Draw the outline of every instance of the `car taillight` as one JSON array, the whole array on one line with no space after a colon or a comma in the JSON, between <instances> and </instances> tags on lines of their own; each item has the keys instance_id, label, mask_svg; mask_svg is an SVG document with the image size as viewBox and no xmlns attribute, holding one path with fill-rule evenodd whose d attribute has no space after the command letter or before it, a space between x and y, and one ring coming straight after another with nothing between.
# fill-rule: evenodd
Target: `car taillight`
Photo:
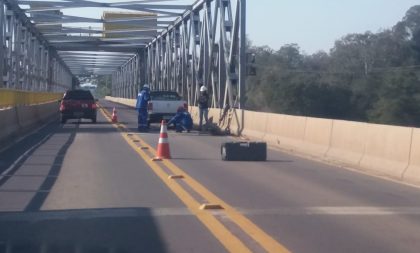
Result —
<instances>
[{"instance_id":1,"label":"car taillight","mask_svg":"<svg viewBox=\"0 0 420 253\"><path fill-rule=\"evenodd\" d=\"M66 108L63 102L60 104L60 109L58 110L63 111L66 109Z\"/></svg>"},{"instance_id":2,"label":"car taillight","mask_svg":"<svg viewBox=\"0 0 420 253\"><path fill-rule=\"evenodd\" d=\"M186 103L184 103L184 108L187 112L188 110L188 104Z\"/></svg>"},{"instance_id":3,"label":"car taillight","mask_svg":"<svg viewBox=\"0 0 420 253\"><path fill-rule=\"evenodd\" d=\"M96 103L93 103L91 106L92 109L97 109L97 107Z\"/></svg>"},{"instance_id":4,"label":"car taillight","mask_svg":"<svg viewBox=\"0 0 420 253\"><path fill-rule=\"evenodd\" d=\"M148 111L153 111L153 103L151 102L149 102L147 107Z\"/></svg>"}]
</instances>

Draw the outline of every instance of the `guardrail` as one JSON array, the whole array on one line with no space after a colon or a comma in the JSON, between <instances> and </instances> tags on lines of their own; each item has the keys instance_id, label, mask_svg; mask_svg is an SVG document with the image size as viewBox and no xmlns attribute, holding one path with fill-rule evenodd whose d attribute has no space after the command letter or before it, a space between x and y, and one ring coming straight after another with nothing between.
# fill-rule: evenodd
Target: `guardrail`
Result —
<instances>
[{"instance_id":1,"label":"guardrail","mask_svg":"<svg viewBox=\"0 0 420 253\"><path fill-rule=\"evenodd\" d=\"M0 108L9 107L13 107L21 105L32 105L45 103L49 102L56 101L62 98L63 93L39 92L26 91L9 89L0 89Z\"/></svg>"}]
</instances>

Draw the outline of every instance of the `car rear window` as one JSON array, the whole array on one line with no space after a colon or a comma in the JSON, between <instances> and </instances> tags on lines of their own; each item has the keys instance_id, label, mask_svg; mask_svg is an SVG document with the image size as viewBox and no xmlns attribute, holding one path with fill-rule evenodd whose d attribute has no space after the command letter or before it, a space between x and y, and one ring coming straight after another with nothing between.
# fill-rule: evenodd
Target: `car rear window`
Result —
<instances>
[{"instance_id":1,"label":"car rear window","mask_svg":"<svg viewBox=\"0 0 420 253\"><path fill-rule=\"evenodd\" d=\"M90 91L82 90L73 90L71 91L67 91L65 94L63 99L66 100L94 100L93 96Z\"/></svg>"},{"instance_id":2,"label":"car rear window","mask_svg":"<svg viewBox=\"0 0 420 253\"><path fill-rule=\"evenodd\" d=\"M150 94L151 100L160 101L158 100L165 101L177 101L181 100L181 98L177 92L157 91L159 92L151 92Z\"/></svg>"}]
</instances>

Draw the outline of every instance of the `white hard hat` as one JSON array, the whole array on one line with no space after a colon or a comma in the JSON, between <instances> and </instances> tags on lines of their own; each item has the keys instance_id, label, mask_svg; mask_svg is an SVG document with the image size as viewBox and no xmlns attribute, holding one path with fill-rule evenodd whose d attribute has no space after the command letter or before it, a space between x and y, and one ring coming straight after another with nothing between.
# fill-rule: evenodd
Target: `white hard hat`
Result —
<instances>
[{"instance_id":1,"label":"white hard hat","mask_svg":"<svg viewBox=\"0 0 420 253\"><path fill-rule=\"evenodd\" d=\"M200 92L204 92L207 91L207 87L203 86L201 86L200 91Z\"/></svg>"},{"instance_id":2,"label":"white hard hat","mask_svg":"<svg viewBox=\"0 0 420 253\"><path fill-rule=\"evenodd\" d=\"M149 85L148 84L144 84L143 87L144 88L149 88Z\"/></svg>"}]
</instances>

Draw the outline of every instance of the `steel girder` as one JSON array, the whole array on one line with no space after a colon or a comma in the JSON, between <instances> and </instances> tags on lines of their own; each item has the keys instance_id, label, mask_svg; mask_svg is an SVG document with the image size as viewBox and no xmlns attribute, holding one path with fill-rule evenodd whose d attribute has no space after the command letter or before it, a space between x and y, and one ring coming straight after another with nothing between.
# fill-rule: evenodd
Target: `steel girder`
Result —
<instances>
[{"instance_id":1,"label":"steel girder","mask_svg":"<svg viewBox=\"0 0 420 253\"><path fill-rule=\"evenodd\" d=\"M0 63L6 76L5 85L19 88L44 89L49 85L58 86L71 83L72 74L83 74L87 73L106 74L114 72L112 80L112 93L116 96L134 98L142 84L149 83L153 89L172 90L177 91L187 98L190 105L196 105L200 85L208 86L211 96L211 107L221 108L227 105L234 108L242 108L242 93L245 82L245 18L246 0L198 0L192 5L163 4L168 1L157 1L143 0L111 3L82 0L59 0L55 1L23 0L0 0L3 8L0 12L3 45L0 55L5 61ZM155 17L131 17L110 19L81 17L63 14L59 10L80 7L116 8L134 11L141 11L155 14ZM91 28L90 23L110 23L122 25L139 25L140 28L102 31ZM86 23L84 27L75 28L65 25L73 22Z\"/></svg>"},{"instance_id":2,"label":"steel girder","mask_svg":"<svg viewBox=\"0 0 420 253\"><path fill-rule=\"evenodd\" d=\"M112 77L112 94L119 97L134 98L141 85L148 82L153 90L170 90L177 91L185 97L190 105L196 105L200 86L205 85L209 89L211 96L211 107L216 108L222 108L228 106L232 108L241 108L246 75L246 29L245 19L246 0L237 0L233 11L231 0L198 0L190 9L186 11L156 38L118 70ZM132 66L142 68L132 72ZM146 73L142 71L146 65Z\"/></svg>"},{"instance_id":3,"label":"steel girder","mask_svg":"<svg viewBox=\"0 0 420 253\"><path fill-rule=\"evenodd\" d=\"M68 63L69 67L73 74L81 75L90 74L104 75L113 73L121 64L112 67L109 63L111 56L106 60L93 54L88 55L95 61L86 62L82 61L75 62L75 60L83 59L89 51L132 53L132 57L139 49L143 48L155 38L157 34L163 30L185 11L191 7L190 5L173 4L174 0L141 0L124 2L120 1L61 0L15 0L37 28L49 42L51 46L60 52L72 51L72 56ZM118 14L114 17L104 15L96 18L74 15L66 15L61 11L75 8L95 8L99 11L109 11L110 9L127 10L141 16L130 15L118 17ZM92 28L92 24L103 24L105 29ZM120 59L126 58L114 55L115 63ZM69 58L62 58L66 64ZM70 26L77 23L78 28ZM105 28L108 24L110 29Z\"/></svg>"},{"instance_id":4,"label":"steel girder","mask_svg":"<svg viewBox=\"0 0 420 253\"><path fill-rule=\"evenodd\" d=\"M2 77L0 80L0 88L5 88L36 91L52 91L50 92L62 91L72 87L73 76L67 67L59 57L54 49L50 46L48 42L37 30L13 0L0 0L0 38L2 45L0 48L0 69L2 73Z\"/></svg>"},{"instance_id":5,"label":"steel girder","mask_svg":"<svg viewBox=\"0 0 420 253\"><path fill-rule=\"evenodd\" d=\"M143 50L141 50L119 68L119 70L112 75L112 95L117 97L130 98L135 98L141 88L141 86L145 84L146 80L146 62L146 58Z\"/></svg>"}]
</instances>

